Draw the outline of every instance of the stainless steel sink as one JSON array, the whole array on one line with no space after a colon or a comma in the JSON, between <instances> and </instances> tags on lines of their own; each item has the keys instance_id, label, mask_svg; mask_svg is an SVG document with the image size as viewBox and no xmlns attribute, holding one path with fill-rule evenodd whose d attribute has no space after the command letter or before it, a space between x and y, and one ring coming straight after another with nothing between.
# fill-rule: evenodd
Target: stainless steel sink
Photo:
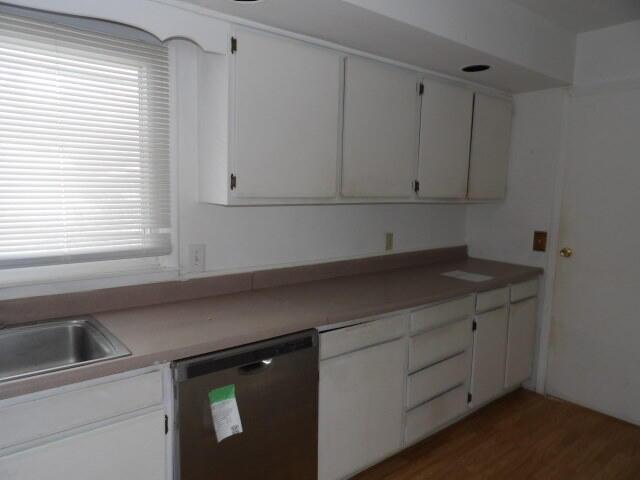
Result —
<instances>
[{"instance_id":1,"label":"stainless steel sink","mask_svg":"<svg viewBox=\"0 0 640 480\"><path fill-rule=\"evenodd\" d=\"M0 329L0 382L84 365L129 355L129 351L121 342L94 319L84 317L54 321L50 321Z\"/></svg>"}]
</instances>

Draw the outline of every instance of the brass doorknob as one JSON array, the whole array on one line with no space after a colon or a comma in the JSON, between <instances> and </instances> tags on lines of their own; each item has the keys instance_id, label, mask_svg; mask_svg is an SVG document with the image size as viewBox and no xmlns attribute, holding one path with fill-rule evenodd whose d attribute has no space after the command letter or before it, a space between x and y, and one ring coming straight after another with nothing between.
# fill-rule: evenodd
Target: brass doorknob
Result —
<instances>
[{"instance_id":1,"label":"brass doorknob","mask_svg":"<svg viewBox=\"0 0 640 480\"><path fill-rule=\"evenodd\" d=\"M568 247L565 247L560 250L560 255L563 257L567 258L572 256L573 255L573 251L572 249Z\"/></svg>"}]
</instances>

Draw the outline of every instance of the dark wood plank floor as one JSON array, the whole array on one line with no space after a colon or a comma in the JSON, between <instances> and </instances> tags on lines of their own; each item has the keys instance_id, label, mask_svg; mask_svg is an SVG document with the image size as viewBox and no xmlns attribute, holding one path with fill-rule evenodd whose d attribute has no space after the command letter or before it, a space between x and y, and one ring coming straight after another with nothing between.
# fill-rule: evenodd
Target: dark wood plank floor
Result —
<instances>
[{"instance_id":1,"label":"dark wood plank floor","mask_svg":"<svg viewBox=\"0 0 640 480\"><path fill-rule=\"evenodd\" d=\"M574 405L551 399L523 390L519 390L476 412L471 416L357 476L357 480L394 480L521 479L560 480L583 479L636 479L640 479L640 428Z\"/></svg>"}]
</instances>

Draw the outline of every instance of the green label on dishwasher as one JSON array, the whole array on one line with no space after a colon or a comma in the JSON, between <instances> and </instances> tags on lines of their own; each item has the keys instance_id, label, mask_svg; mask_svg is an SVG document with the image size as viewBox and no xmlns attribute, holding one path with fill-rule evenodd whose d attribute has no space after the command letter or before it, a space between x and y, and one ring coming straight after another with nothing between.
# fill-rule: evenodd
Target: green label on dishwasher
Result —
<instances>
[{"instance_id":1,"label":"green label on dishwasher","mask_svg":"<svg viewBox=\"0 0 640 480\"><path fill-rule=\"evenodd\" d=\"M235 394L235 385L231 384L218 388L214 389L208 392L208 398L215 432L217 441L220 442L230 436L243 433L242 425Z\"/></svg>"},{"instance_id":2,"label":"green label on dishwasher","mask_svg":"<svg viewBox=\"0 0 640 480\"><path fill-rule=\"evenodd\" d=\"M236 385L232 384L212 390L208 393L209 403L211 404L225 400L229 400L235 397L235 386Z\"/></svg>"}]
</instances>

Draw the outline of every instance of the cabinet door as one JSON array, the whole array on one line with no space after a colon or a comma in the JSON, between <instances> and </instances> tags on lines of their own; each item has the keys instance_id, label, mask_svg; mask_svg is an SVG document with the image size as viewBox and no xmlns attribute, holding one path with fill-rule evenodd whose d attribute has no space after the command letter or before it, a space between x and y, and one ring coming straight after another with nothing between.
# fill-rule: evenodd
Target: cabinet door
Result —
<instances>
[{"instance_id":1,"label":"cabinet door","mask_svg":"<svg viewBox=\"0 0 640 480\"><path fill-rule=\"evenodd\" d=\"M518 385L530 377L532 371L532 367L536 333L537 298L531 298L531 299L512 304L510 308L508 332L505 388L511 388Z\"/></svg>"},{"instance_id":2,"label":"cabinet door","mask_svg":"<svg viewBox=\"0 0 640 480\"><path fill-rule=\"evenodd\" d=\"M412 182L416 173L418 129L418 108L417 77L415 73L386 64L356 57L349 57L346 62L345 84L343 149L342 194L349 197L370 197L375 198L388 197L407 198L412 195Z\"/></svg>"},{"instance_id":3,"label":"cabinet door","mask_svg":"<svg viewBox=\"0 0 640 480\"><path fill-rule=\"evenodd\" d=\"M424 81L424 93L422 99L418 179L420 183L419 196L425 198L462 199L466 198L469 167L469 156L473 102L473 92L457 86L435 81Z\"/></svg>"},{"instance_id":4,"label":"cabinet door","mask_svg":"<svg viewBox=\"0 0 640 480\"><path fill-rule=\"evenodd\" d=\"M147 414L121 421L11 454L0 458L0 478L16 480L111 480L116 479L161 480L166 478L164 415L162 409Z\"/></svg>"},{"instance_id":5,"label":"cabinet door","mask_svg":"<svg viewBox=\"0 0 640 480\"><path fill-rule=\"evenodd\" d=\"M405 371L406 339L399 339L320 362L319 409L319 480L331 480L344 478L377 462L400 449L402 440L402 426Z\"/></svg>"},{"instance_id":6,"label":"cabinet door","mask_svg":"<svg viewBox=\"0 0 640 480\"><path fill-rule=\"evenodd\" d=\"M476 316L476 327L474 343L472 377L472 389L471 389L473 405L479 405L498 396L503 392L505 368L508 318L506 306L502 308Z\"/></svg>"},{"instance_id":7,"label":"cabinet door","mask_svg":"<svg viewBox=\"0 0 640 480\"><path fill-rule=\"evenodd\" d=\"M475 96L470 161L468 197L474 200L483 200L500 199L504 197L506 188L508 159L511 132L512 104L509 100L485 95L478 93Z\"/></svg>"},{"instance_id":8,"label":"cabinet door","mask_svg":"<svg viewBox=\"0 0 640 480\"><path fill-rule=\"evenodd\" d=\"M335 196L337 189L337 170L341 72L341 56L334 52L301 42L246 30L237 30L237 50L233 57L235 62L235 135L234 172L237 177L236 196L241 197L268 198L330 198Z\"/></svg>"}]
</instances>

